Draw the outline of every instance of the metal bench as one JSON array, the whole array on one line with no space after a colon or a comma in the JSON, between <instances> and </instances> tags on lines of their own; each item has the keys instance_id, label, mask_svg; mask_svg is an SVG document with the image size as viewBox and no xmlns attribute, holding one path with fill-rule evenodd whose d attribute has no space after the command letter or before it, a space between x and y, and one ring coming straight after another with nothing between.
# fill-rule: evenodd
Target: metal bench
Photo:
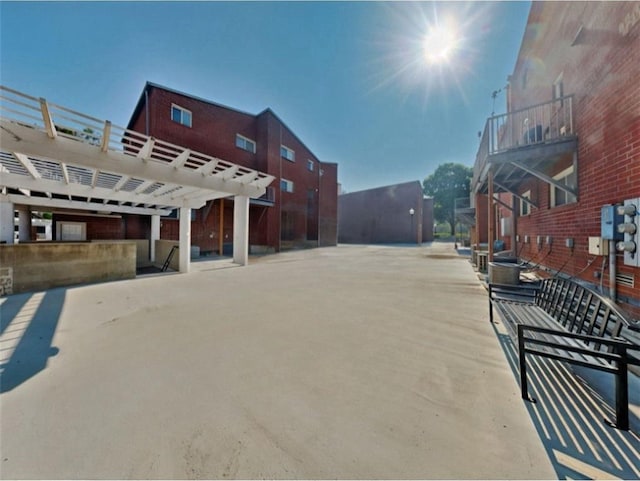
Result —
<instances>
[{"instance_id":1,"label":"metal bench","mask_svg":"<svg viewBox=\"0 0 640 481\"><path fill-rule=\"evenodd\" d=\"M616 421L610 424L622 430L629 430L628 387L628 364L640 365L640 358L634 357L633 352L640 351L640 346L620 337L624 329L636 329L615 306L612 302L594 291L571 280L556 278L548 278L535 285L511 285L489 284L489 299L490 321L494 323L493 316L494 309L498 311L518 349L522 399L536 402L528 396L526 354L562 361L614 374L615 378L615 399Z\"/></svg>"}]
</instances>

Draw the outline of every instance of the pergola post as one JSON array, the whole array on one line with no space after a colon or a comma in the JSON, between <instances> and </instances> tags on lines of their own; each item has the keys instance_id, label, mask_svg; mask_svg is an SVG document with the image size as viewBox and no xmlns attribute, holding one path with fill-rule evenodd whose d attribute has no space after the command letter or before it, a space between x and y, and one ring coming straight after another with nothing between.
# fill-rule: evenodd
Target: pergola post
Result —
<instances>
[{"instance_id":1,"label":"pergola post","mask_svg":"<svg viewBox=\"0 0 640 481\"><path fill-rule=\"evenodd\" d=\"M18 243L27 242L31 240L31 226L32 228L31 209L25 205L21 205L16 207L19 216L18 233Z\"/></svg>"},{"instance_id":2,"label":"pergola post","mask_svg":"<svg viewBox=\"0 0 640 481\"><path fill-rule=\"evenodd\" d=\"M155 263L156 257L156 241L160 239L160 215L152 215L151 218L150 246L150 261Z\"/></svg>"},{"instance_id":3,"label":"pergola post","mask_svg":"<svg viewBox=\"0 0 640 481\"><path fill-rule=\"evenodd\" d=\"M248 242L249 238L248 234L249 228L249 197L240 195L234 197L234 211L233 234L233 262L244 266L248 264L248 253L249 247Z\"/></svg>"},{"instance_id":4,"label":"pergola post","mask_svg":"<svg viewBox=\"0 0 640 481\"><path fill-rule=\"evenodd\" d=\"M191 244L190 240L191 216L191 209L189 208L181 207L179 213L179 272L184 273L188 273L190 270L190 262Z\"/></svg>"},{"instance_id":5,"label":"pergola post","mask_svg":"<svg viewBox=\"0 0 640 481\"><path fill-rule=\"evenodd\" d=\"M14 204L6 201L0 200L0 243L14 244Z\"/></svg>"}]
</instances>

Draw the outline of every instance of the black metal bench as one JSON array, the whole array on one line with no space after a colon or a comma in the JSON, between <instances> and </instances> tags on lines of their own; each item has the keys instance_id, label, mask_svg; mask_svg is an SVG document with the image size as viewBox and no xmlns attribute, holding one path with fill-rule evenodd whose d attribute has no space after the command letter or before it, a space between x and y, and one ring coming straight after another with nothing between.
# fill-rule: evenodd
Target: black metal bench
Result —
<instances>
[{"instance_id":1,"label":"black metal bench","mask_svg":"<svg viewBox=\"0 0 640 481\"><path fill-rule=\"evenodd\" d=\"M622 338L623 329L631 329L631 324L612 302L590 289L570 280L558 278L548 278L535 285L511 285L489 284L490 319L493 323L493 309L498 311L518 349L519 364L522 398L534 402L528 394L525 354L533 355L562 361L614 374L615 378L615 399L616 421L610 424L622 430L629 430L628 389L628 364L640 365L640 358L632 356L634 351L640 351L640 346Z\"/></svg>"}]
</instances>

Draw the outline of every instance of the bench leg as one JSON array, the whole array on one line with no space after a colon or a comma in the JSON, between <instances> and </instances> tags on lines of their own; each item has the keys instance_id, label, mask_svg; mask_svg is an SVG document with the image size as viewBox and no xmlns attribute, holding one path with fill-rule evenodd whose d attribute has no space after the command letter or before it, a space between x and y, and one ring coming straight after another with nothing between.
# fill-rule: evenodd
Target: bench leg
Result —
<instances>
[{"instance_id":1,"label":"bench leg","mask_svg":"<svg viewBox=\"0 0 640 481\"><path fill-rule=\"evenodd\" d=\"M526 369L525 347L524 344L524 331L522 325L519 324L517 325L518 343L519 369L520 373L521 395L522 399L526 400L535 404L536 400L528 396L528 387Z\"/></svg>"},{"instance_id":2,"label":"bench leg","mask_svg":"<svg viewBox=\"0 0 640 481\"><path fill-rule=\"evenodd\" d=\"M618 370L615 376L615 392L616 414L616 424L608 423L619 429L625 431L629 430L628 392L627 360L626 359L626 349L622 348L621 356L621 360L618 364Z\"/></svg>"},{"instance_id":3,"label":"bench leg","mask_svg":"<svg viewBox=\"0 0 640 481\"><path fill-rule=\"evenodd\" d=\"M490 298L489 303L489 307L490 319L490 323L492 323L494 322L493 315L493 306Z\"/></svg>"}]
</instances>

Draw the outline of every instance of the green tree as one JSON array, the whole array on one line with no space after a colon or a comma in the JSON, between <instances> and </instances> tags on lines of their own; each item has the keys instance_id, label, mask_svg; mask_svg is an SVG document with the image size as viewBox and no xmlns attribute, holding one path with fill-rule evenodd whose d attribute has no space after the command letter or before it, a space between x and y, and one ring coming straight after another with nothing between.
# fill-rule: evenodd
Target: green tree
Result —
<instances>
[{"instance_id":1,"label":"green tree","mask_svg":"<svg viewBox=\"0 0 640 481\"><path fill-rule=\"evenodd\" d=\"M439 166L434 173L427 177L423 182L423 191L425 195L433 197L434 201L434 218L440 222L448 222L451 228L451 235L455 235L455 199L463 197L469 198L470 186L473 172L472 168L460 164L452 163L444 163Z\"/></svg>"}]
</instances>

